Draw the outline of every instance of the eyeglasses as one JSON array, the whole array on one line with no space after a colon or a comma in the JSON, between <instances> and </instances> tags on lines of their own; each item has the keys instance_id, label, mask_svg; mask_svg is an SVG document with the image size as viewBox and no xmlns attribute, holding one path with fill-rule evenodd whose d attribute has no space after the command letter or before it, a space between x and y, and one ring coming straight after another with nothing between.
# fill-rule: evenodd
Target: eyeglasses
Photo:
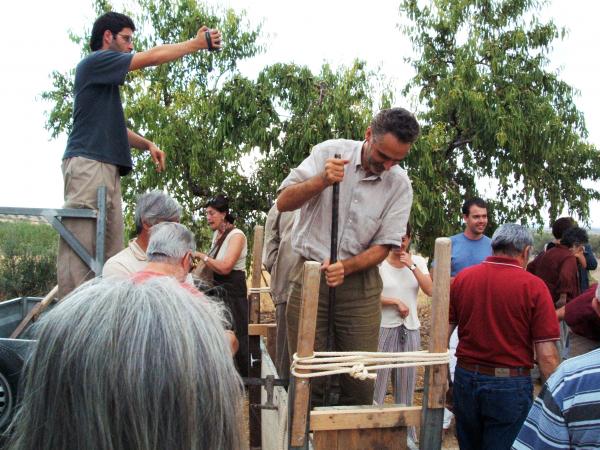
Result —
<instances>
[{"instance_id":1,"label":"eyeglasses","mask_svg":"<svg viewBox=\"0 0 600 450\"><path fill-rule=\"evenodd\" d=\"M113 35L116 39L117 36L119 36L127 43L132 43L133 41L133 36L119 33L113 33Z\"/></svg>"}]
</instances>

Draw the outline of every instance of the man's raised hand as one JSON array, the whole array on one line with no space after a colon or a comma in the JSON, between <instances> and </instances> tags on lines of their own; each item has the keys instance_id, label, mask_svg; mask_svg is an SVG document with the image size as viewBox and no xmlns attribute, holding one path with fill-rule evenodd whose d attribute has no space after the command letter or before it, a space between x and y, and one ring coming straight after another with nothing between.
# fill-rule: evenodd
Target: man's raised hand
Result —
<instances>
[{"instance_id":1,"label":"man's raised hand","mask_svg":"<svg viewBox=\"0 0 600 450\"><path fill-rule=\"evenodd\" d=\"M203 49L216 50L221 48L222 42L221 40L222 38L221 32L217 29L210 29L206 26L202 26L198 31L196 36L196 40L200 43L200 48ZM206 32L208 32L210 37L210 46L207 39Z\"/></svg>"}]
</instances>

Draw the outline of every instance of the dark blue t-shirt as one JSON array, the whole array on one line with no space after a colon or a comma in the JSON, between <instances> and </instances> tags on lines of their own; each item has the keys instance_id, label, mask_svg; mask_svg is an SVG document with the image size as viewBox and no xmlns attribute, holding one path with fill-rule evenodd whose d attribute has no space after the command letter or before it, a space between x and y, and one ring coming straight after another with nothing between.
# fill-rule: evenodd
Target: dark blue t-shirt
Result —
<instances>
[{"instance_id":1,"label":"dark blue t-shirt","mask_svg":"<svg viewBox=\"0 0 600 450\"><path fill-rule=\"evenodd\" d=\"M463 269L480 263L488 257L492 255L491 243L491 239L485 235L477 240L472 240L466 237L463 232L450 237L452 243L451 256L451 276L454 277Z\"/></svg>"},{"instance_id":2,"label":"dark blue t-shirt","mask_svg":"<svg viewBox=\"0 0 600 450\"><path fill-rule=\"evenodd\" d=\"M127 137L127 130L120 95L119 86L124 83L133 55L129 53L118 52L111 50L99 50L88 55L77 65L74 86L74 98L73 125L63 159L78 156L116 165L121 175L125 175L131 171L132 163L130 147Z\"/></svg>"}]
</instances>

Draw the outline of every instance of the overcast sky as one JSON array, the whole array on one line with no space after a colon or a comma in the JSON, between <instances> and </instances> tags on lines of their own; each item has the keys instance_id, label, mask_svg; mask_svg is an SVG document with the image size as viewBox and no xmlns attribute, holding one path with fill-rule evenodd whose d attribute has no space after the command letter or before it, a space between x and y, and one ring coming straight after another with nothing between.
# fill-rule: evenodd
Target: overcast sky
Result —
<instances>
[{"instance_id":1,"label":"overcast sky","mask_svg":"<svg viewBox=\"0 0 600 450\"><path fill-rule=\"evenodd\" d=\"M0 123L3 146L3 167L0 179L0 206L60 207L62 203L62 178L60 172L60 162L66 142L66 135L52 141L44 128L45 118L44 111L50 107L41 101L40 93L52 87L49 75L53 70L67 71L79 62L79 48L68 40L68 31L80 32L84 26L90 27L95 18L90 2L70 0L38 1L9 1L3 6L4 24L3 64L0 73ZM378 69L400 89L412 75L412 69L402 60L411 50L410 44L398 29L398 0L378 0L369 2L350 0L306 0L301 2L285 0L229 0L218 4L246 10L251 22L262 21L268 52L241 66L243 72L252 77L262 66L275 62L293 62L307 65L316 72L324 61L334 65L349 64L356 58L365 59L372 69ZM576 103L585 116L589 133L589 141L600 147L600 87L597 78L600 68L597 50L600 3L595 0L553 0L543 13L570 31L564 42L557 42L551 55L552 67L561 70L562 78L581 92ZM600 204L592 206L591 226L600 227ZM407 104L398 94L397 105Z\"/></svg>"}]
</instances>

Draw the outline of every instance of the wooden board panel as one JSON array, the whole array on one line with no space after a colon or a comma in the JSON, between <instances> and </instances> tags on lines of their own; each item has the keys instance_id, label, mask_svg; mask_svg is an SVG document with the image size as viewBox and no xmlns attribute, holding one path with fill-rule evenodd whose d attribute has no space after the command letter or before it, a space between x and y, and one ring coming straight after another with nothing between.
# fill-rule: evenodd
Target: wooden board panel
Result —
<instances>
[{"instance_id":1,"label":"wooden board panel","mask_svg":"<svg viewBox=\"0 0 600 450\"><path fill-rule=\"evenodd\" d=\"M406 428L402 427L396 428L362 429L331 431L316 431L314 434L314 450L402 450L407 448L406 444L407 436Z\"/></svg>"},{"instance_id":2,"label":"wooden board panel","mask_svg":"<svg viewBox=\"0 0 600 450\"><path fill-rule=\"evenodd\" d=\"M276 323L257 323L259 324L250 323L248 326L248 332L249 336L257 336L268 337L270 329L276 329Z\"/></svg>"},{"instance_id":3,"label":"wooden board panel","mask_svg":"<svg viewBox=\"0 0 600 450\"><path fill-rule=\"evenodd\" d=\"M447 351L448 347L448 329L450 277L451 243L450 238L437 238L435 244L435 257L436 265L433 288L431 319L431 333L428 350L435 353ZM442 436L443 409L445 405L445 396L447 388L447 382L448 364L439 365L426 367L424 381L423 407L420 434L420 449L425 450L437 450L441 448Z\"/></svg>"},{"instance_id":4,"label":"wooden board panel","mask_svg":"<svg viewBox=\"0 0 600 450\"><path fill-rule=\"evenodd\" d=\"M320 264L312 261L306 261L304 265L302 300L298 333L297 355L301 357L311 356L314 350L314 346L320 279ZM293 408L292 422L290 427L292 447L301 447L305 445L305 435L309 409L310 389L310 382L308 378L296 378Z\"/></svg>"},{"instance_id":5,"label":"wooden board panel","mask_svg":"<svg viewBox=\"0 0 600 450\"><path fill-rule=\"evenodd\" d=\"M337 407L330 407L316 408L311 412L310 421L310 429L314 431L353 429L386 428L404 426L420 426L421 407L417 406L406 407L398 406L339 406Z\"/></svg>"},{"instance_id":6,"label":"wooden board panel","mask_svg":"<svg viewBox=\"0 0 600 450\"><path fill-rule=\"evenodd\" d=\"M315 450L321 450L325 449L330 450L334 450L338 448L338 441L337 439L338 435L338 431L318 431L313 433L313 442Z\"/></svg>"},{"instance_id":7,"label":"wooden board panel","mask_svg":"<svg viewBox=\"0 0 600 450\"><path fill-rule=\"evenodd\" d=\"M288 404L288 396L286 390L282 387L274 386L273 403L279 408L276 410L261 410L262 440L262 450L281 450L287 448L288 437L287 428ZM263 339L261 337L261 350L262 354L261 377L264 378L269 375L277 376L275 365L268 355ZM264 404L267 400L267 393L263 387L261 390L261 402Z\"/></svg>"}]
</instances>

